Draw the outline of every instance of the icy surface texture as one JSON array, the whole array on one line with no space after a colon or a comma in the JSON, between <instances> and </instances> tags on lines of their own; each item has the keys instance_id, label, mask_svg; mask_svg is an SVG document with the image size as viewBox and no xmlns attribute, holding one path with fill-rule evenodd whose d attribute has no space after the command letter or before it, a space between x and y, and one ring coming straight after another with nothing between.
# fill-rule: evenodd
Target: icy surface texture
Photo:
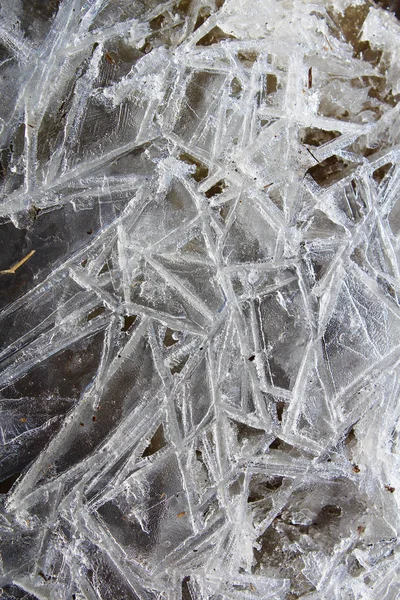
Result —
<instances>
[{"instance_id":1,"label":"icy surface texture","mask_svg":"<svg viewBox=\"0 0 400 600\"><path fill-rule=\"evenodd\" d=\"M399 424L400 313L399 300L400 204L400 29L395 17L367 2L336 0L334 4L290 0L166 0L0 0L1 137L1 400L1 583L4 599L94 600L395 599L400 595L399 501L400 497Z\"/></svg>"}]
</instances>

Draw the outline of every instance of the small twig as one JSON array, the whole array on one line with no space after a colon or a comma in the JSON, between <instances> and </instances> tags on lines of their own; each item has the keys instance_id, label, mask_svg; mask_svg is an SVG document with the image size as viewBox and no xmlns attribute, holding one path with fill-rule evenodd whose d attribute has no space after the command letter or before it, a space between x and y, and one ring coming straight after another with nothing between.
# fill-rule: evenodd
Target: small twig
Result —
<instances>
[{"instance_id":1,"label":"small twig","mask_svg":"<svg viewBox=\"0 0 400 600\"><path fill-rule=\"evenodd\" d=\"M319 165L320 160L319 162L317 159L307 146L304 146L309 153L314 159Z\"/></svg>"},{"instance_id":2,"label":"small twig","mask_svg":"<svg viewBox=\"0 0 400 600\"><path fill-rule=\"evenodd\" d=\"M22 259L17 263L8 269L0 271L0 274L15 274L17 269L21 267L22 265L30 259L35 252L35 250L32 250Z\"/></svg>"},{"instance_id":3,"label":"small twig","mask_svg":"<svg viewBox=\"0 0 400 600\"><path fill-rule=\"evenodd\" d=\"M324 36L326 41L329 46L331 50L332 52L333 50L331 43L330 45L329 39L325 36Z\"/></svg>"}]
</instances>

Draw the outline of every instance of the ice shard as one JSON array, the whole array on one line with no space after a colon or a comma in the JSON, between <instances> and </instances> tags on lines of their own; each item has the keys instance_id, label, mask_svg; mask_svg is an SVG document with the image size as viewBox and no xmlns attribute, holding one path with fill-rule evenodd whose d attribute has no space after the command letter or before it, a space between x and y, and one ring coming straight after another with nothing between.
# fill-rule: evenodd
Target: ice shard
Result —
<instances>
[{"instance_id":1,"label":"ice shard","mask_svg":"<svg viewBox=\"0 0 400 600\"><path fill-rule=\"evenodd\" d=\"M393 13L366 0L0 0L0 586L4 600L257 600L393 600L400 596L400 402L400 25Z\"/></svg>"}]
</instances>

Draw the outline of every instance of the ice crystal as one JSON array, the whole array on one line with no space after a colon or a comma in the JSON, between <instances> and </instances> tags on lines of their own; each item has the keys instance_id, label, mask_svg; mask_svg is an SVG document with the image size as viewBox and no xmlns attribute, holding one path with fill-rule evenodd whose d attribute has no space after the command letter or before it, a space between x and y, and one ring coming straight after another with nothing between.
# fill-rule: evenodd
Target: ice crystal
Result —
<instances>
[{"instance_id":1,"label":"ice crystal","mask_svg":"<svg viewBox=\"0 0 400 600\"><path fill-rule=\"evenodd\" d=\"M395 599L400 595L399 503L400 247L400 27L394 15L361 0L166 0L0 0L1 243L0 508L2 599L90 600Z\"/></svg>"}]
</instances>

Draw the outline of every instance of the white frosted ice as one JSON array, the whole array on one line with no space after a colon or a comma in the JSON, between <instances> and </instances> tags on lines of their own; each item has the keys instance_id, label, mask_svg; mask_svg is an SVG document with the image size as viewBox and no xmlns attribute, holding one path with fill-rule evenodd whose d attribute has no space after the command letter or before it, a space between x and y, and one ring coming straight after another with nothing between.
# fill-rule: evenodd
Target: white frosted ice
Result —
<instances>
[{"instance_id":1,"label":"white frosted ice","mask_svg":"<svg viewBox=\"0 0 400 600\"><path fill-rule=\"evenodd\" d=\"M248 599L393 600L400 595L399 501L400 249L400 26L394 15L365 1L245 0L87 0L2 0L0 7L0 241L0 537L2 598L52 600L233 600Z\"/></svg>"}]
</instances>

